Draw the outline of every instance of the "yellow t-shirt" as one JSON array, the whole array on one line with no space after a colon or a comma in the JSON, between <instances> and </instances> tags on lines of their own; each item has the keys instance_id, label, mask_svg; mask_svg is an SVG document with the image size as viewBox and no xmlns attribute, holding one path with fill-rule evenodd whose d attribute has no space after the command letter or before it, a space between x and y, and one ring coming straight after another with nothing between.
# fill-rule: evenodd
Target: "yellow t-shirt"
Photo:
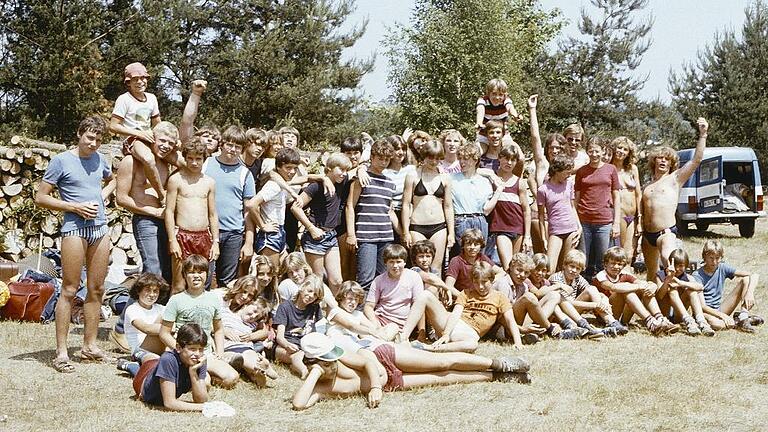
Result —
<instances>
[{"instance_id":1,"label":"yellow t-shirt","mask_svg":"<svg viewBox=\"0 0 768 432\"><path fill-rule=\"evenodd\" d=\"M493 326L499 317L512 308L512 306L508 298L498 291L492 289L486 297L481 298L474 289L459 293L457 297L456 304L463 306L461 319L470 326L481 336L487 333Z\"/></svg>"}]
</instances>

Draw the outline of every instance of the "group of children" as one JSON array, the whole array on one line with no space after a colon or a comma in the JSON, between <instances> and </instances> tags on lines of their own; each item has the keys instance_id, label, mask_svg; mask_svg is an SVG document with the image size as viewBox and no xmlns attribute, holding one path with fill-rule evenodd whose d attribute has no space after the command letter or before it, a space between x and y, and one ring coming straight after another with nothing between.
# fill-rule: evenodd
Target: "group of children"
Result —
<instances>
[{"instance_id":1,"label":"group of children","mask_svg":"<svg viewBox=\"0 0 768 432\"><path fill-rule=\"evenodd\" d=\"M535 163L529 175L521 148L507 134L506 121L522 119L508 98L504 81L492 80L477 104L477 142L468 142L457 130L445 130L437 140L420 130L377 140L350 138L341 143L340 151L324 158L324 174L311 174L298 149L300 133L292 128L270 131L229 126L220 136L214 127L192 127L206 82L195 81L179 128L160 120L155 97L145 91L149 74L141 64L125 67L128 92L117 101L109 130L129 137L118 173L118 202L134 213L134 231L144 263L144 272L131 289L132 302L117 323L131 360L121 360L117 367L133 375L136 394L144 402L176 410L201 410L211 382L230 388L243 376L261 386L276 375L269 361L285 362L304 382L293 398L294 408L303 409L330 395L365 392L371 407L379 405L383 391L423 385L479 381L530 382L526 360L509 357L490 359L472 354L484 337L510 341L517 350L544 337L567 339L616 337L627 333L634 314L654 336L684 330L693 336L733 327L752 332L763 320L750 314L759 277L722 263L723 246L715 240L706 241L702 255L705 264L690 275L686 251L668 248L670 232L655 232L663 265L643 282L627 271L636 249L635 222L643 208L653 222L654 203L620 204L640 192L631 141L591 139L582 151L583 130L576 125L540 140L534 94L528 100ZM89 288L83 360L108 361L112 356L96 347L92 308L102 295L108 245L102 200L115 188L101 186L112 174L96 151L108 126L95 116L80 124L78 147L55 157L38 191L37 204L65 213L64 238L64 286L57 310L57 354L53 367L71 373L66 340L71 290L85 261ZM653 180L681 179L691 167L673 171L670 154L662 153L653 162L668 169ZM727 278L738 278L734 291L723 293ZM701 118L699 147L703 150L707 126ZM172 271L162 267L163 253L172 258ZM179 398L191 390L193 403ZM609 248L612 238L624 242ZM50 194L56 186L62 199Z\"/></svg>"}]
</instances>

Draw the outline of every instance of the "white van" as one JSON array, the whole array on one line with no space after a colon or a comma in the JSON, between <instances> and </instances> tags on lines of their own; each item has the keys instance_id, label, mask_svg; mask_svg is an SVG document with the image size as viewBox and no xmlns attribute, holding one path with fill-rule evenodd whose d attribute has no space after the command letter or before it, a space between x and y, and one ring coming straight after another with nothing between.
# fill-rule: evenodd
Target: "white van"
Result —
<instances>
[{"instance_id":1,"label":"white van","mask_svg":"<svg viewBox=\"0 0 768 432\"><path fill-rule=\"evenodd\" d=\"M756 218L765 216L763 191L757 158L753 149L742 147L706 147L704 153L704 159L694 174L682 187L679 196L676 216L679 233L686 234L689 223L694 223L697 229L703 231L707 230L710 224L719 223L730 223L738 226L741 237L749 238L754 235ZM686 149L678 152L681 166L693 157L694 149Z\"/></svg>"}]
</instances>

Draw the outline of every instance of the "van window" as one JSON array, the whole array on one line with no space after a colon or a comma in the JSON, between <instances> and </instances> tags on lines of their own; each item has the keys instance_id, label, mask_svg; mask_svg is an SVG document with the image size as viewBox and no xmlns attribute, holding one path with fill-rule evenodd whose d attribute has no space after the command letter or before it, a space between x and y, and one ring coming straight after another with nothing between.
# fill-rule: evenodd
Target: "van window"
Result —
<instances>
[{"instance_id":1,"label":"van window","mask_svg":"<svg viewBox=\"0 0 768 432\"><path fill-rule=\"evenodd\" d=\"M704 183L709 182L717 179L720 177L719 162L718 158L713 160L705 161L700 165L699 172L699 182Z\"/></svg>"}]
</instances>

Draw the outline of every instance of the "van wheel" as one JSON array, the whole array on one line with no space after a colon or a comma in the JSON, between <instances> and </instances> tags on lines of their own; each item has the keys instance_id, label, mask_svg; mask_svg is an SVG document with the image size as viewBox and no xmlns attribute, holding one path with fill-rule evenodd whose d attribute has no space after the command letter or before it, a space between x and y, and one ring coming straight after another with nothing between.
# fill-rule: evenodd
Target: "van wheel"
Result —
<instances>
[{"instance_id":1,"label":"van wheel","mask_svg":"<svg viewBox=\"0 0 768 432\"><path fill-rule=\"evenodd\" d=\"M749 238L753 237L755 230L755 219L750 219L748 220L739 221L738 226L740 235L745 238Z\"/></svg>"},{"instance_id":2,"label":"van wheel","mask_svg":"<svg viewBox=\"0 0 768 432\"><path fill-rule=\"evenodd\" d=\"M696 229L699 231L703 232L707 231L708 227L709 227L709 223L703 222L696 222Z\"/></svg>"}]
</instances>

